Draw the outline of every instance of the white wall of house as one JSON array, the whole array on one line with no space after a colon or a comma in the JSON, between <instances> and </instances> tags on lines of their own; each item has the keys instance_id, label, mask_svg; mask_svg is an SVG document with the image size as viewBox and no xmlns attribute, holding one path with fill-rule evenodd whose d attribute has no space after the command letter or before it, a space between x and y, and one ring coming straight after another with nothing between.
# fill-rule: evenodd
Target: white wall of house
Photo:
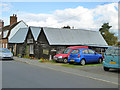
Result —
<instances>
[{"instance_id":1,"label":"white wall of house","mask_svg":"<svg viewBox=\"0 0 120 90\"><path fill-rule=\"evenodd\" d=\"M23 21L22 21L19 23L12 29L8 38L10 40L20 28L24 28L28 27L26 23Z\"/></svg>"},{"instance_id":2,"label":"white wall of house","mask_svg":"<svg viewBox=\"0 0 120 90\"><path fill-rule=\"evenodd\" d=\"M9 30L7 30L3 32L3 38L7 37Z\"/></svg>"}]
</instances>

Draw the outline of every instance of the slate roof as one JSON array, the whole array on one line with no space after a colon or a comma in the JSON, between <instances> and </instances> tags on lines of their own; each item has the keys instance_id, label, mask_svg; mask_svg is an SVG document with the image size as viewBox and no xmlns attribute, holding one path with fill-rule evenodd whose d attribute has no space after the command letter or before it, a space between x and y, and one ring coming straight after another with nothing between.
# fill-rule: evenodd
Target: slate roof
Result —
<instances>
[{"instance_id":1,"label":"slate roof","mask_svg":"<svg viewBox=\"0 0 120 90\"><path fill-rule=\"evenodd\" d=\"M4 27L0 29L0 31L4 31L9 30L9 32L8 32L6 37L4 38L8 38L9 35L11 30L12 29L18 24L22 21L18 21L20 22L17 22L11 25L4 26Z\"/></svg>"},{"instance_id":2,"label":"slate roof","mask_svg":"<svg viewBox=\"0 0 120 90\"><path fill-rule=\"evenodd\" d=\"M24 43L25 40L28 32L28 28L20 28L16 33L9 41L9 43Z\"/></svg>"},{"instance_id":3,"label":"slate roof","mask_svg":"<svg viewBox=\"0 0 120 90\"><path fill-rule=\"evenodd\" d=\"M102 36L99 31L94 31L79 29L69 29L53 28L43 27L43 32L44 32L47 39L50 45L83 45L92 46L96 46L100 47L98 46L104 47L108 46L108 45ZM9 43L23 43L26 37L28 30L28 28L22 28L20 29L19 29L17 33L13 36L14 37L10 39ZM32 33L35 40L37 40L38 36L39 36L42 29L42 27L30 27L30 29Z\"/></svg>"},{"instance_id":4,"label":"slate roof","mask_svg":"<svg viewBox=\"0 0 120 90\"><path fill-rule=\"evenodd\" d=\"M106 46L108 45L102 36L99 31L84 30L82 29L68 29L52 28L44 27L43 30L50 45L89 45L93 46L91 45L98 46L96 45L101 46Z\"/></svg>"},{"instance_id":5,"label":"slate roof","mask_svg":"<svg viewBox=\"0 0 120 90\"><path fill-rule=\"evenodd\" d=\"M30 26L31 31L35 41L37 41L37 39L41 31L41 28L40 27L36 27Z\"/></svg>"}]
</instances>

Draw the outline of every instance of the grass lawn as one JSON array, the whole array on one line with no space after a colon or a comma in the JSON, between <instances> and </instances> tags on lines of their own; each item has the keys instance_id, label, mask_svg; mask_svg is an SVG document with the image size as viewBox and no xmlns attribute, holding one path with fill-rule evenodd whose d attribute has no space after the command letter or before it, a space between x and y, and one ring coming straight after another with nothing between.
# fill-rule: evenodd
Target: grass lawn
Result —
<instances>
[{"instance_id":1,"label":"grass lawn","mask_svg":"<svg viewBox=\"0 0 120 90\"><path fill-rule=\"evenodd\" d=\"M102 65L102 62L101 64L95 63L91 64L87 64L83 66L79 64L72 64L66 63L68 64L60 63L56 63L55 61L51 60L52 61L47 61L41 62L41 60L38 62L44 63L53 64L58 66L69 67L74 68L75 67L79 67L92 66Z\"/></svg>"},{"instance_id":2,"label":"grass lawn","mask_svg":"<svg viewBox=\"0 0 120 90\"><path fill-rule=\"evenodd\" d=\"M60 63L56 63L56 62L52 60L50 61L46 60L42 61L44 60L39 60L40 63L53 64L58 66L69 67L74 68L75 67L79 67L92 66L102 65L102 62L101 64L95 63L91 64L87 64L83 66L79 64L72 64L66 63L68 64Z\"/></svg>"}]
</instances>

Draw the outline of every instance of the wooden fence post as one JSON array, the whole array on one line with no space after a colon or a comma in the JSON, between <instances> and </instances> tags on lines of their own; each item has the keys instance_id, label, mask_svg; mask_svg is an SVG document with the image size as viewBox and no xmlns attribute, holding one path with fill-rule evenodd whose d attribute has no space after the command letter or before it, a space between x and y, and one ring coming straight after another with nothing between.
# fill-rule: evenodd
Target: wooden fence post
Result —
<instances>
[{"instance_id":1,"label":"wooden fence post","mask_svg":"<svg viewBox=\"0 0 120 90\"><path fill-rule=\"evenodd\" d=\"M17 44L15 44L14 51L14 53L15 57L17 53L16 54L17 50Z\"/></svg>"}]
</instances>

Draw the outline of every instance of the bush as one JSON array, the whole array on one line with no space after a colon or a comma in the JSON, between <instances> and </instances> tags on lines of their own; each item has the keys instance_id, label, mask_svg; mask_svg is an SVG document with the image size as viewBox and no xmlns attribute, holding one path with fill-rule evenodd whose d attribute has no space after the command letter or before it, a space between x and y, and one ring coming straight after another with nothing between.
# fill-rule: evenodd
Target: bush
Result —
<instances>
[{"instance_id":1,"label":"bush","mask_svg":"<svg viewBox=\"0 0 120 90\"><path fill-rule=\"evenodd\" d=\"M22 56L22 54L18 54L17 57L21 58Z\"/></svg>"},{"instance_id":2,"label":"bush","mask_svg":"<svg viewBox=\"0 0 120 90\"><path fill-rule=\"evenodd\" d=\"M44 62L50 62L48 61L50 60L41 58L41 59L38 61L43 63Z\"/></svg>"}]
</instances>

